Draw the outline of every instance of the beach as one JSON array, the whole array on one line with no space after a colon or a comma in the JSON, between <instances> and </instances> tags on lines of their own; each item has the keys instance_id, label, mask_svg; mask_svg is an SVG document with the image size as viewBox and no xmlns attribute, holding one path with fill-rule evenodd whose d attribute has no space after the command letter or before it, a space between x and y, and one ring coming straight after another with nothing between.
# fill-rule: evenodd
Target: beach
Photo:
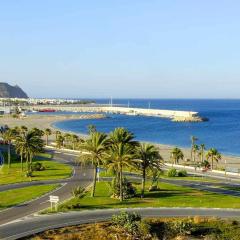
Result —
<instances>
[{"instance_id":1,"label":"beach","mask_svg":"<svg viewBox=\"0 0 240 240\"><path fill-rule=\"evenodd\" d=\"M102 114L75 114L71 115L67 114L57 115L51 114L53 115L43 115L37 114L35 115L28 115L23 118L14 118L9 116L5 116L0 119L0 126L7 125L10 127L21 126L23 125L29 128L32 128L36 127L43 130L49 128L54 131L59 130L63 132L68 132L61 129L57 129L54 125L55 122L73 120L80 119L78 120L85 119L100 119L106 116ZM222 159L217 166L225 167L225 161L226 161L228 168L240 168L240 156L222 155ZM171 154L172 149L177 146L172 145L158 144L154 143L159 149L160 153L162 157L165 161L169 161ZM189 148L180 147L184 154L184 159L190 159L191 154L190 145L189 141ZM49 137L50 141L56 139L54 134ZM77 133L80 137L85 138L87 134L81 134ZM196 156L197 161L199 156Z\"/></svg>"}]
</instances>

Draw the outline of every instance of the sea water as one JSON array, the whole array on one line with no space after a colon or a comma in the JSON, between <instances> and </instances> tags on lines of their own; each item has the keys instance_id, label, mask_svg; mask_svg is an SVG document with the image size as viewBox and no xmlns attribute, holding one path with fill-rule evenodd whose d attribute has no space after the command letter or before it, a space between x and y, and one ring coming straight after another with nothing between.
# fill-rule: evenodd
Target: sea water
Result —
<instances>
[{"instance_id":1,"label":"sea water","mask_svg":"<svg viewBox=\"0 0 240 240\"><path fill-rule=\"evenodd\" d=\"M170 119L157 117L120 115L114 114L105 119L77 120L72 120L54 123L54 125L58 128L78 133L87 133L87 126L91 124L95 125L98 131L104 132L108 133L117 127L124 127L133 132L138 140L184 147L190 147L191 142L189 138L193 135L197 137L198 139L197 143L200 144L204 143L207 148L213 147L218 149L222 153L234 155L240 155L240 100L205 100L183 99L126 99L113 100L113 104L125 106L147 108L164 109L198 111L200 116L209 118L208 122L189 123L181 122L172 122ZM96 99L96 103L108 104L110 100L106 99Z\"/></svg>"}]
</instances>

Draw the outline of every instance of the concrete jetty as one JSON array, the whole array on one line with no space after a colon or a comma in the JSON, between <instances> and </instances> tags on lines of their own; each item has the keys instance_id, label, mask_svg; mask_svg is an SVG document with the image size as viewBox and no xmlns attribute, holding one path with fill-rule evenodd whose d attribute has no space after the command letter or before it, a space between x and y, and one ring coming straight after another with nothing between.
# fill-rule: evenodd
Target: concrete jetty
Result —
<instances>
[{"instance_id":1,"label":"concrete jetty","mask_svg":"<svg viewBox=\"0 0 240 240\"><path fill-rule=\"evenodd\" d=\"M108 113L119 114L134 115L155 116L169 118L173 120L173 121L182 122L198 122L206 120L200 116L199 117L198 112L186 111L173 110L155 109L133 108L124 107L116 106L99 106L95 105L91 106L75 105L40 105L36 106L33 106L29 107L29 110L36 110L53 109L57 111L83 112L91 112Z\"/></svg>"}]
</instances>

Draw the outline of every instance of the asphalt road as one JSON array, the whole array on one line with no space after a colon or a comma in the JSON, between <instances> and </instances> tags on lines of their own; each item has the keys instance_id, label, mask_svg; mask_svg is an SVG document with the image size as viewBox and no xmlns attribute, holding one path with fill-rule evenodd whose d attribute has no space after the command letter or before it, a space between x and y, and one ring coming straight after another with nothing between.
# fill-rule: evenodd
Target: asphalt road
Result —
<instances>
[{"instance_id":1,"label":"asphalt road","mask_svg":"<svg viewBox=\"0 0 240 240\"><path fill-rule=\"evenodd\" d=\"M110 209L108 210L96 210L75 212L47 215L33 217L29 217L24 219L0 226L0 239L5 240L12 240L38 233L46 230L56 228L81 224L86 223L92 223L102 221L109 220L113 214L116 214L123 210L117 209ZM143 216L141 217L172 217L195 216L206 216L228 218L240 218L240 210L205 209L189 208L158 208L132 209L128 208L127 211L132 212L137 212Z\"/></svg>"},{"instance_id":2,"label":"asphalt road","mask_svg":"<svg viewBox=\"0 0 240 240\"><path fill-rule=\"evenodd\" d=\"M82 168L76 165L74 159L75 161L75 156L71 154L67 153L61 153L53 152L53 159L59 162L65 162L69 164L73 167L74 171L73 170L73 175L69 180L53 181L30 182L26 183L14 184L3 186L1 187L1 191L6 190L23 187L30 186L47 184L56 183L60 183L63 185L53 193L49 193L35 200L22 204L16 206L2 211L0 211L0 225L32 214L44 209L49 208L50 204L48 200L50 195L55 195L59 196L60 202L70 198L72 189L78 186L86 187L90 185L92 181L91 177L93 172L91 168Z\"/></svg>"}]
</instances>

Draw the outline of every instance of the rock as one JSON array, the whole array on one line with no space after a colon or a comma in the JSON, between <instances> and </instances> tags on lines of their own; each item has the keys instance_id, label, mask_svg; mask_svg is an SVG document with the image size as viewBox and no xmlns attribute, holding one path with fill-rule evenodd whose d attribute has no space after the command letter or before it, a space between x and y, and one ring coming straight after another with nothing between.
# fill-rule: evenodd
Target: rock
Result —
<instances>
[{"instance_id":1,"label":"rock","mask_svg":"<svg viewBox=\"0 0 240 240\"><path fill-rule=\"evenodd\" d=\"M1 82L0 83L0 98L28 98L27 94L18 86L16 85L17 86L12 86L7 83Z\"/></svg>"},{"instance_id":2,"label":"rock","mask_svg":"<svg viewBox=\"0 0 240 240\"><path fill-rule=\"evenodd\" d=\"M173 123L174 122L200 122L209 121L207 120L209 119L198 116L182 117L176 117L178 116L172 118Z\"/></svg>"}]
</instances>

